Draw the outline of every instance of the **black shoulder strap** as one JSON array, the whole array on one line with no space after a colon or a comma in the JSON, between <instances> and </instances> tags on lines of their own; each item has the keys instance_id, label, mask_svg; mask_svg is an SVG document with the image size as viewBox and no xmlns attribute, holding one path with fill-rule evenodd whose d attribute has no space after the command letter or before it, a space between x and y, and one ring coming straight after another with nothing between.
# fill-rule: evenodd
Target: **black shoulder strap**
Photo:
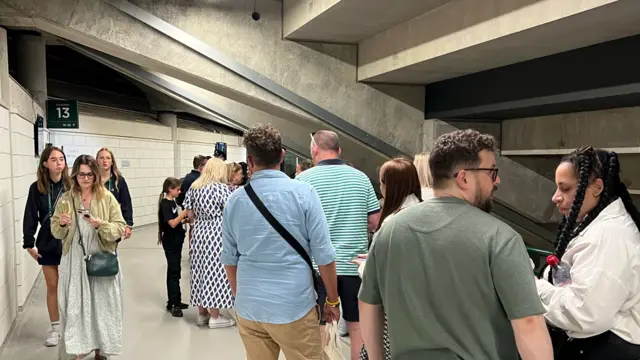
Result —
<instances>
[{"instance_id":1,"label":"black shoulder strap","mask_svg":"<svg viewBox=\"0 0 640 360\"><path fill-rule=\"evenodd\" d=\"M269 223L282 237L306 262L314 272L314 269L310 257L300 243L287 231L269 211L264 204L259 198L249 182L244 188L252 202Z\"/></svg>"}]
</instances>

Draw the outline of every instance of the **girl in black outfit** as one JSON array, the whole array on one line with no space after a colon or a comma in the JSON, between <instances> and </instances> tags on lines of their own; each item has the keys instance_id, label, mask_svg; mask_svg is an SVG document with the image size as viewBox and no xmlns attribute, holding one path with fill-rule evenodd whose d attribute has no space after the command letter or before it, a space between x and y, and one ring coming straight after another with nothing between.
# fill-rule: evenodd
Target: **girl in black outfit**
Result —
<instances>
[{"instance_id":1,"label":"girl in black outfit","mask_svg":"<svg viewBox=\"0 0 640 360\"><path fill-rule=\"evenodd\" d=\"M49 147L42 152L37 172L37 181L30 186L23 219L23 247L42 267L47 288L47 306L51 323L51 328L45 343L47 347L57 346L59 341L59 317L57 293L58 283L58 266L60 262L62 251L62 242L52 236L50 228L50 218L62 194L70 188L70 180L65 155L61 149L56 147ZM34 237L38 229L40 224L40 230L36 238Z\"/></svg>"},{"instance_id":2,"label":"girl in black outfit","mask_svg":"<svg viewBox=\"0 0 640 360\"><path fill-rule=\"evenodd\" d=\"M96 159L100 167L100 175L104 185L116 198L120 205L123 217L127 225L124 236L125 241L131 236L131 232L133 225L133 215L132 202L127 183L117 167L117 163L112 151L107 148L101 148L96 155Z\"/></svg>"},{"instance_id":3,"label":"girl in black outfit","mask_svg":"<svg viewBox=\"0 0 640 360\"><path fill-rule=\"evenodd\" d=\"M185 230L183 225L187 220L187 211L180 211L178 206L175 200L181 192L181 185L179 180L175 178L169 177L164 181L162 194L160 192L158 211L158 222L159 226L158 239L163 247L167 261L167 273L166 282L167 286L168 300L166 308L175 317L183 317L183 310L189 306L181 302L180 282L181 272L181 258L185 234Z\"/></svg>"}]
</instances>

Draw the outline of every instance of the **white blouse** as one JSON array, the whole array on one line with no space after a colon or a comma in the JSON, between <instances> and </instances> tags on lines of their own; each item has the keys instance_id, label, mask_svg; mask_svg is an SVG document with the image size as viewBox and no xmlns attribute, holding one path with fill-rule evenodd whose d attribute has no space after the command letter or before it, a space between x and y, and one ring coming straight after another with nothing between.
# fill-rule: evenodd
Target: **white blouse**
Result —
<instances>
[{"instance_id":1,"label":"white blouse","mask_svg":"<svg viewBox=\"0 0 640 360\"><path fill-rule=\"evenodd\" d=\"M567 331L569 336L575 338L585 338L594 336L610 330L623 339L634 344L640 344L640 232L625 208L623 202L618 199L605 208L592 223L570 242L561 261L563 265L570 267L571 283L561 287L555 287L543 278L536 281L539 296L547 311L545 318L552 324Z\"/></svg>"}]
</instances>

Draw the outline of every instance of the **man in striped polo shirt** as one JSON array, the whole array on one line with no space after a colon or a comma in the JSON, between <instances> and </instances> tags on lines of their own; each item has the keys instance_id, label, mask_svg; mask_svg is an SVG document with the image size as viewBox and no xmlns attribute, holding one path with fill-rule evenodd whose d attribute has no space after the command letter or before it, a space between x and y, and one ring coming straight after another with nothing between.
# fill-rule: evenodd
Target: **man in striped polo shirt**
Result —
<instances>
[{"instance_id":1,"label":"man in striped polo shirt","mask_svg":"<svg viewBox=\"0 0 640 360\"><path fill-rule=\"evenodd\" d=\"M341 151L337 133L329 131L319 131L312 134L311 149L312 159L315 166L299 174L296 178L314 187L319 196L329 227L331 241L336 251L336 261L338 280L338 291L342 306L343 314L351 339L351 360L357 360L363 343L359 325L358 297L361 281L357 271L357 266L350 262L359 254L368 253L368 231L376 229L380 216L380 206L370 181L364 173L347 165L340 159ZM322 285L318 297L321 310L326 299Z\"/></svg>"}]
</instances>

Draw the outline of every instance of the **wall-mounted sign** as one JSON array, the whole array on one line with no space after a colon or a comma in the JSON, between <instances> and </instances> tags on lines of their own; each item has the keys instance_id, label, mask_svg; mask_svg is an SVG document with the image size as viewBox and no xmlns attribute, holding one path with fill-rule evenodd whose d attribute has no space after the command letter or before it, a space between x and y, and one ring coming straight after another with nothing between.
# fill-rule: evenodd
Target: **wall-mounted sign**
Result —
<instances>
[{"instance_id":1,"label":"wall-mounted sign","mask_svg":"<svg viewBox=\"0 0 640 360\"><path fill-rule=\"evenodd\" d=\"M214 157L220 158L224 161L226 161L227 157L227 144L224 142L216 142L214 152Z\"/></svg>"},{"instance_id":2,"label":"wall-mounted sign","mask_svg":"<svg viewBox=\"0 0 640 360\"><path fill-rule=\"evenodd\" d=\"M78 129L79 127L78 102L75 100L47 100L47 127L51 129Z\"/></svg>"}]
</instances>

